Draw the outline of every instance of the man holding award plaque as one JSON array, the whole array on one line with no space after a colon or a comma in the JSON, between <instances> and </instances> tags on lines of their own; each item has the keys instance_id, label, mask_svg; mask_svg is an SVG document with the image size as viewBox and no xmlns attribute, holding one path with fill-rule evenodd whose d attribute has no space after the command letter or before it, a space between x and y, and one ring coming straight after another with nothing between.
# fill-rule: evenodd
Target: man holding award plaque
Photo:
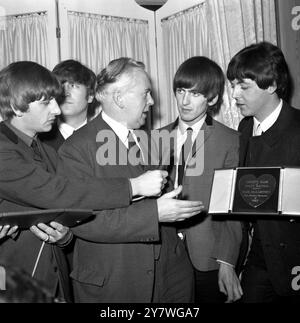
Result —
<instances>
[{"instance_id":1,"label":"man holding award plaque","mask_svg":"<svg viewBox=\"0 0 300 323\"><path fill-rule=\"evenodd\" d=\"M262 42L245 48L236 54L229 63L227 76L232 86L233 91L232 95L244 118L239 125L240 136L240 166L251 167L300 166L300 127L297 110L289 106L284 100L287 94L289 80L287 63L282 52L278 47L266 42ZM300 293L292 289L293 268L300 265L300 224L293 220L289 221L285 219L268 219L260 214L255 218L251 232L253 236L251 246L242 276L243 302L300 302ZM266 174L260 174L261 178L266 177Z\"/></svg>"}]
</instances>

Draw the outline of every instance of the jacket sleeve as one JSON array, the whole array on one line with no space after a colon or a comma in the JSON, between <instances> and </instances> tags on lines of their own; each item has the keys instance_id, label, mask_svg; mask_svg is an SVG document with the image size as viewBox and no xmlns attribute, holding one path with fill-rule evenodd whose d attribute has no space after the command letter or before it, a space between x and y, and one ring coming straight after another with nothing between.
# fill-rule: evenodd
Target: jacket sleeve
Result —
<instances>
[{"instance_id":1,"label":"jacket sleeve","mask_svg":"<svg viewBox=\"0 0 300 323\"><path fill-rule=\"evenodd\" d=\"M86 240L99 243L118 243L133 242L152 243L159 240L159 228L157 210L157 204L156 199L144 199L127 207L101 211L96 212L94 219L86 223L73 228L72 230L75 235L80 238Z\"/></svg>"},{"instance_id":2,"label":"jacket sleeve","mask_svg":"<svg viewBox=\"0 0 300 323\"><path fill-rule=\"evenodd\" d=\"M115 207L121 207L129 205L131 192L130 184L127 178L102 179L96 179L91 177L79 178L73 177L68 177L64 174L52 174L44 170L40 165L36 164L27 158L18 151L9 148L4 150L2 146L0 153L0 194L1 198L17 204L38 208L84 208L100 210ZM122 190L122 194L118 193Z\"/></svg>"},{"instance_id":3,"label":"jacket sleeve","mask_svg":"<svg viewBox=\"0 0 300 323\"><path fill-rule=\"evenodd\" d=\"M96 212L95 218L88 222L71 229L76 236L89 241L101 243L144 242L153 242L159 240L159 230L157 204L156 199L147 198L133 203L126 207ZM98 165L95 159L94 153L95 149L84 146L82 142L74 141L67 141L61 148L59 152L62 160L58 168L59 171L64 173L71 177L76 176L81 178L93 176L101 176L102 170L106 177L113 172L113 167L118 167L118 165L108 168ZM107 192L106 199L110 198L109 194L114 194L118 198L122 197L123 191L119 189L114 192ZM99 171L98 175L95 174L95 167L102 167Z\"/></svg>"}]
</instances>

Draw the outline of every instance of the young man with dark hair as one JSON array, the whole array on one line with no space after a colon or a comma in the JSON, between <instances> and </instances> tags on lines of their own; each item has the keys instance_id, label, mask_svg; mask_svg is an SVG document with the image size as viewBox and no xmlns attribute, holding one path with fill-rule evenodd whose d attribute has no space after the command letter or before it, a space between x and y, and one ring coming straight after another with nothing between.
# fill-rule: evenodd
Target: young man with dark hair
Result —
<instances>
[{"instance_id":1,"label":"young man with dark hair","mask_svg":"<svg viewBox=\"0 0 300 323\"><path fill-rule=\"evenodd\" d=\"M95 94L96 76L94 72L79 62L71 59L60 62L54 67L53 72L58 79L63 89L63 93L58 99L58 103L61 110L61 114L58 118L51 131L40 136L43 142L47 143L57 150L67 138L84 125L97 114L97 110L95 102L98 102L94 99Z\"/></svg>"},{"instance_id":2,"label":"young man with dark hair","mask_svg":"<svg viewBox=\"0 0 300 323\"><path fill-rule=\"evenodd\" d=\"M160 193L166 173L160 171L148 172L139 177L131 178L115 178L99 179L86 176L79 178L74 176L56 175L56 168L60 161L55 151L50 147L41 143L37 136L40 132L46 132L50 130L56 116L61 113L55 99L61 94L60 84L54 75L40 64L24 61L11 64L0 72L0 112L4 120L0 125L0 212L20 211L53 208L77 208L98 209L129 206L133 195L155 195ZM4 264L22 268L30 274L34 272L35 261L41 249L42 253L34 277L44 282L54 296L57 292L58 280L63 289L63 297L70 301L70 295L67 289L68 283L68 274L65 270L65 260L60 249L54 243L65 245L71 238L71 230L54 221L49 225L41 224L30 229L39 239L28 230L17 231L9 226L0 226L0 262ZM109 226L105 227L106 221L112 217L103 218L103 229L109 232ZM45 246L41 247L41 240L47 242ZM132 221L127 218L128 226Z\"/></svg>"},{"instance_id":3,"label":"young man with dark hair","mask_svg":"<svg viewBox=\"0 0 300 323\"><path fill-rule=\"evenodd\" d=\"M262 42L247 47L238 52L230 61L227 72L227 76L232 86L232 97L236 100L236 104L245 118L240 122L239 129L241 133L240 142L240 165L249 167L300 166L300 125L297 110L289 106L285 101L289 83L288 67L282 52L277 46L266 42ZM253 236L251 246L242 276L243 302L300 302L299 292L293 290L291 284L293 278L292 271L294 267L299 265L300 261L299 245L300 239L300 224L293 220L258 218L253 224Z\"/></svg>"},{"instance_id":4,"label":"young man with dark hair","mask_svg":"<svg viewBox=\"0 0 300 323\"><path fill-rule=\"evenodd\" d=\"M182 194L184 198L195 200L202 199L205 209L200 216L195 217L178 228L182 237L186 244L194 269L196 282L195 287L196 294L195 301L199 303L214 303L227 301L231 302L240 298L242 293L239 282L235 272L235 267L241 239L241 223L232 221L218 221L212 218L207 212L213 176L215 169L236 167L238 163L238 133L214 120L212 116L219 111L223 97L225 77L220 67L213 61L206 57L198 56L187 60L180 65L173 80L173 90L176 98L179 117L175 122L162 129L176 132L176 143L174 156L175 162L170 172L170 176L173 180L175 186L183 184ZM202 166L202 171L193 172L194 162ZM186 144L190 141L190 147Z\"/></svg>"}]
</instances>

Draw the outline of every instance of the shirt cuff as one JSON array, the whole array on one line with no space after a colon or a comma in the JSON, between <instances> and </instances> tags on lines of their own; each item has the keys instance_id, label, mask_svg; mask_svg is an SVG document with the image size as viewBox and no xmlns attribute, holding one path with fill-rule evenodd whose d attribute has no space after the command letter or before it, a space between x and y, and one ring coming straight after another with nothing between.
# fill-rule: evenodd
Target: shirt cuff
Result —
<instances>
[{"instance_id":1,"label":"shirt cuff","mask_svg":"<svg viewBox=\"0 0 300 323\"><path fill-rule=\"evenodd\" d=\"M220 264L222 263L230 266L234 268L235 266L227 262L217 259L216 261Z\"/></svg>"}]
</instances>

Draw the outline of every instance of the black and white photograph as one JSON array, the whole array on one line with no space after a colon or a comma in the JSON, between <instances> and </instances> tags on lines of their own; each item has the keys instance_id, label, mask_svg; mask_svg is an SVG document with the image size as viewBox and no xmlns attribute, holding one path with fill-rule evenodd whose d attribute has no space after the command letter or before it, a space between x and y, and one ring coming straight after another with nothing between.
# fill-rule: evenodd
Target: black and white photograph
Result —
<instances>
[{"instance_id":1,"label":"black and white photograph","mask_svg":"<svg viewBox=\"0 0 300 323\"><path fill-rule=\"evenodd\" d=\"M32 303L73 304L70 312L88 321L104 319L132 320L163 319L200 320L204 311L222 318L216 304L224 311L224 318L244 308L245 304L278 304L277 311L285 305L300 304L300 0L0 0L0 303ZM87 316L75 304L94 304Z\"/></svg>"}]
</instances>

